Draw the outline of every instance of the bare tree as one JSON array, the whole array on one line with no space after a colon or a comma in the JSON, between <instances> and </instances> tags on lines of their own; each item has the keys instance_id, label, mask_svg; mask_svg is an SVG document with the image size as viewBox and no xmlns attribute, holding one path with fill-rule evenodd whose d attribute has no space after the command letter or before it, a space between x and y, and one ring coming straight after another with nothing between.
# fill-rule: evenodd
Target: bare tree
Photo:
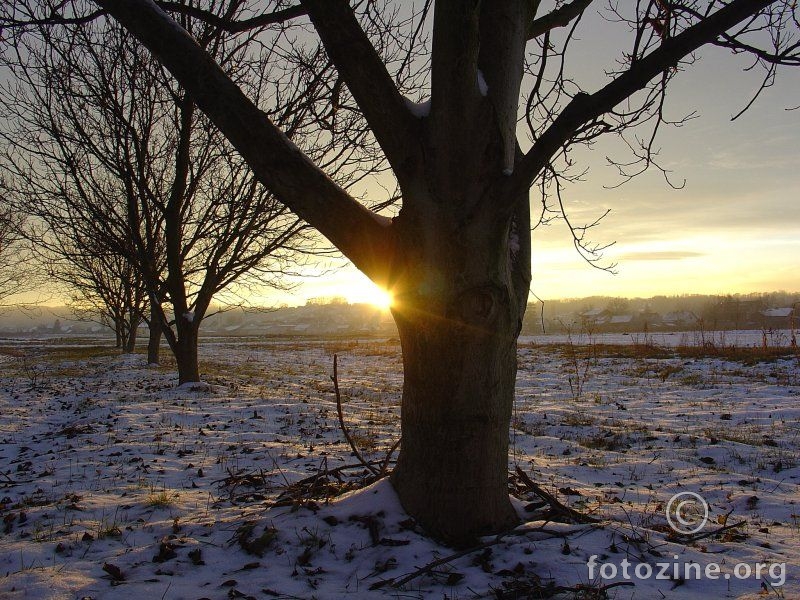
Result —
<instances>
[{"instance_id":1,"label":"bare tree","mask_svg":"<svg viewBox=\"0 0 800 600\"><path fill-rule=\"evenodd\" d=\"M102 256L125 256L145 285L151 304L151 323L159 324L177 360L180 383L200 380L197 351L198 331L214 296L225 290L229 298L251 284L278 286L296 251L310 250L313 244L303 236L304 223L280 204L253 176L248 166L198 111L182 89L163 80L163 73L118 26L94 22L71 32L57 31L43 26L19 39L6 53L6 63L16 75L18 84L7 88L0 101L15 120L4 129L8 144L7 161L16 179L20 205L50 225L50 248L59 247L58 238L66 236L75 248L77 239L98 241ZM279 115L296 132L334 138L346 132L356 142L332 156L324 156L332 142L325 142L319 156L348 170L348 162L362 168L353 157L364 134L350 128L344 118L335 130L309 131L304 122L315 123L312 96L303 88L296 98L289 81L268 82L250 62L260 60L248 52L246 42L227 43L216 28L199 21L197 34L257 96L260 87L269 85L288 96ZM86 258L80 253L61 253L77 259ZM307 59L319 63L321 52ZM254 71L259 77L246 79Z\"/></svg>"},{"instance_id":2,"label":"bare tree","mask_svg":"<svg viewBox=\"0 0 800 600\"><path fill-rule=\"evenodd\" d=\"M110 252L94 239L82 238L80 232L62 223L49 223L46 231L29 228L28 237L34 241L35 253L51 284L61 284L70 297L69 305L75 316L80 320L96 322L111 329L115 332L116 347L127 353L134 353L136 345L138 326L144 319L148 295L141 277L129 260L123 255Z\"/></svg>"},{"instance_id":3,"label":"bare tree","mask_svg":"<svg viewBox=\"0 0 800 600\"><path fill-rule=\"evenodd\" d=\"M430 1L415 18L398 20L410 33L404 36L384 18L383 5L360 2L354 10L346 0L302 0L293 6L280 2L254 6L238 19L208 14L199 5L145 0L95 0L95 5L122 23L160 60L248 162L261 182L295 213L317 229L371 279L395 293L393 313L400 332L404 362L401 452L392 478L404 508L432 533L453 543L463 543L480 534L500 531L518 520L506 493L508 436L516 371L516 342L528 298L530 278L530 188L540 187L551 207L571 159L564 154L575 144L590 144L604 134L619 135L650 125L650 133L630 141L633 160L617 164L624 176L653 165L652 140L665 121L662 101L669 83L703 45L715 45L749 55L764 69L766 86L778 66L799 64L796 4L788 0L648 1L610 6L609 19L621 27L610 34L620 41L619 67L604 85L584 90L565 59L592 0L573 0L552 5L526 0L438 0L429 16ZM283 22L311 23L339 77L362 113L402 189L402 210L391 222L372 213L285 138L283 123L260 110L201 46L164 11L180 16L190 14L233 32L251 31L252 24ZM381 49L382 41L410 42L430 22L433 41L428 59L392 62ZM65 21L94 18L101 12L70 5L70 11L57 13ZM585 228L572 227L576 243L591 259L599 249L586 244ZM517 120L522 105L531 136L528 144L518 141ZM421 88L410 91L405 84L409 68L422 73ZM369 35L375 22L387 25L382 36ZM430 101L413 104L402 93L413 93L416 101L429 92Z\"/></svg>"}]
</instances>

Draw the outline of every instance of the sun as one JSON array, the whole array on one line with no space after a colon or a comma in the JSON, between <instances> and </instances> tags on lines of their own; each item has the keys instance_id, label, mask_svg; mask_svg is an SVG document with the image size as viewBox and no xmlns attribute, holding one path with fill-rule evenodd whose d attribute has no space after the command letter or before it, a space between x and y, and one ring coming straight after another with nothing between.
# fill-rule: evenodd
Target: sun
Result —
<instances>
[{"instance_id":1,"label":"sun","mask_svg":"<svg viewBox=\"0 0 800 600\"><path fill-rule=\"evenodd\" d=\"M342 295L346 297L350 303L362 303L369 304L383 311L387 311L391 308L393 301L393 297L390 291L377 285L365 277L360 277L355 281L348 282L347 289Z\"/></svg>"},{"instance_id":2,"label":"sun","mask_svg":"<svg viewBox=\"0 0 800 600\"><path fill-rule=\"evenodd\" d=\"M384 311L388 311L391 307L393 302L393 297L390 292L382 288L375 286L374 288L365 299L366 302Z\"/></svg>"}]
</instances>

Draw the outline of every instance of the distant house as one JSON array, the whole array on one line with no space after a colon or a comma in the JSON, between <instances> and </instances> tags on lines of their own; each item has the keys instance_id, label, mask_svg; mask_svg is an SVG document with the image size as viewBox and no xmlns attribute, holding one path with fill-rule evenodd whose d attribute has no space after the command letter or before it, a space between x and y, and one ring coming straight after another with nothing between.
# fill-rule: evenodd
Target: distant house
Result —
<instances>
[{"instance_id":1,"label":"distant house","mask_svg":"<svg viewBox=\"0 0 800 600\"><path fill-rule=\"evenodd\" d=\"M796 320L798 316L797 312L794 307L783 307L779 308L768 308L760 311L762 327L770 329L785 329L792 328L797 326Z\"/></svg>"},{"instance_id":2,"label":"distant house","mask_svg":"<svg viewBox=\"0 0 800 600\"><path fill-rule=\"evenodd\" d=\"M664 326L676 328L696 325L699 319L693 312L687 311L673 311L663 315L662 320Z\"/></svg>"},{"instance_id":3,"label":"distant house","mask_svg":"<svg viewBox=\"0 0 800 600\"><path fill-rule=\"evenodd\" d=\"M583 324L588 325L601 325L608 322L610 314L606 309L594 308L579 313L579 316Z\"/></svg>"},{"instance_id":4,"label":"distant house","mask_svg":"<svg viewBox=\"0 0 800 600\"><path fill-rule=\"evenodd\" d=\"M769 318L782 318L786 319L790 318L793 314L793 307L786 307L784 308L773 308L765 309L761 311L762 316Z\"/></svg>"},{"instance_id":5,"label":"distant house","mask_svg":"<svg viewBox=\"0 0 800 600\"><path fill-rule=\"evenodd\" d=\"M614 325L621 325L630 324L633 320L633 315L627 314L621 315L613 315L609 318L608 323Z\"/></svg>"},{"instance_id":6,"label":"distant house","mask_svg":"<svg viewBox=\"0 0 800 600\"><path fill-rule=\"evenodd\" d=\"M634 316L631 314L616 314L614 315L609 315L603 325L603 329L609 331L629 331L634 323Z\"/></svg>"},{"instance_id":7,"label":"distant house","mask_svg":"<svg viewBox=\"0 0 800 600\"><path fill-rule=\"evenodd\" d=\"M653 327L658 327L662 325L662 319L660 313L653 311L648 305L638 312L638 314L634 320L640 330L647 330Z\"/></svg>"}]
</instances>

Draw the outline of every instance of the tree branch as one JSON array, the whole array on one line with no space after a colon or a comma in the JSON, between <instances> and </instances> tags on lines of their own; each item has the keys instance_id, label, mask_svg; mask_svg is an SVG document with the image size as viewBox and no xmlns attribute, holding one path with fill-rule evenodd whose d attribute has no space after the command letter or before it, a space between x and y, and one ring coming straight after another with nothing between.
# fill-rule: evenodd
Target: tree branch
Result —
<instances>
[{"instance_id":1,"label":"tree branch","mask_svg":"<svg viewBox=\"0 0 800 600\"><path fill-rule=\"evenodd\" d=\"M379 283L385 278L386 255L391 252L392 240L389 221L371 212L336 184L284 135L256 105L252 103L204 50L181 28L150 0L96 0L96 2L144 44L190 94L192 99L208 116L243 156L259 180L287 207L322 233L364 273Z\"/></svg>"},{"instance_id":2,"label":"tree branch","mask_svg":"<svg viewBox=\"0 0 800 600\"><path fill-rule=\"evenodd\" d=\"M220 30L232 33L237 33L265 27L276 24L281 24L305 14L305 9L298 5L266 13L246 19L240 20L226 18L196 6L161 0L156 0L156 4L166 12L185 15L195 18ZM3 27L14 28L48 25L80 25L88 23L107 13L103 10L92 11L85 15L65 16L53 9L46 16L21 19L15 19L8 17L0 17L0 23Z\"/></svg>"},{"instance_id":3,"label":"tree branch","mask_svg":"<svg viewBox=\"0 0 800 600\"><path fill-rule=\"evenodd\" d=\"M7 28L11 29L18 28L23 28L31 26L54 25L82 25L90 22L105 14L105 11L98 10L90 12L86 15L66 17L54 11L48 16L39 18L21 19L0 16L0 28Z\"/></svg>"},{"instance_id":4,"label":"tree branch","mask_svg":"<svg viewBox=\"0 0 800 600\"><path fill-rule=\"evenodd\" d=\"M591 4L592 0L573 0L573 1L560 7L545 15L535 19L529 24L527 32L527 39L532 40L556 28L567 26L571 21L577 17Z\"/></svg>"},{"instance_id":5,"label":"tree branch","mask_svg":"<svg viewBox=\"0 0 800 600\"><path fill-rule=\"evenodd\" d=\"M481 94L478 77L478 60L481 43L480 36L480 3L476 0L437 0L434 4L434 18L431 63L431 94L430 115L426 124L427 161L432 172L437 173L437 190L433 193L452 198L470 198L470 178L464 178L464 172L477 173L482 167L479 148L485 147L493 131L485 126L489 118L489 104Z\"/></svg>"},{"instance_id":6,"label":"tree branch","mask_svg":"<svg viewBox=\"0 0 800 600\"><path fill-rule=\"evenodd\" d=\"M494 107L497 120L500 127L503 145L503 159L502 166L504 170L512 170L516 159L518 148L516 134L520 89L523 73L526 39L525 24L530 17L527 2L498 2L483 4L481 9L480 28L479 64L484 80L488 86L487 94Z\"/></svg>"},{"instance_id":7,"label":"tree branch","mask_svg":"<svg viewBox=\"0 0 800 600\"><path fill-rule=\"evenodd\" d=\"M678 61L707 43L712 43L718 36L767 7L776 0L733 0L732 2L675 36L663 41L659 47L646 56L633 62L628 70L618 76L604 87L592 94L581 92L576 94L553 123L540 137L518 165L513 175L507 182L506 198L512 199L521 191L529 188L561 146L583 125L611 110L621 102L643 88L655 77L676 65ZM505 208L510 212L513 207L510 199Z\"/></svg>"},{"instance_id":8,"label":"tree branch","mask_svg":"<svg viewBox=\"0 0 800 600\"><path fill-rule=\"evenodd\" d=\"M362 455L352 437L345 423L343 413L341 395L339 386L338 371L338 355L334 353L333 362L333 375L330 377L334 385L334 390L336 399L337 413L341 430L352 450L354 455L364 467L368 469L374 476L380 476L382 471L372 466Z\"/></svg>"},{"instance_id":9,"label":"tree branch","mask_svg":"<svg viewBox=\"0 0 800 600\"><path fill-rule=\"evenodd\" d=\"M167 12L186 15L198 19L223 31L231 33L237 33L260 28L275 24L280 24L306 14L305 9L299 5L262 14L248 19L236 20L224 18L211 12L192 5L185 5L180 3L163 1L158 0L156 4Z\"/></svg>"},{"instance_id":10,"label":"tree branch","mask_svg":"<svg viewBox=\"0 0 800 600\"><path fill-rule=\"evenodd\" d=\"M326 49L328 55L358 104L395 172L402 173L403 167L416 148L415 137L412 133L418 128L418 120L412 116L379 55L358 22L347 1L341 0L302 0L302 6L307 12Z\"/></svg>"}]
</instances>

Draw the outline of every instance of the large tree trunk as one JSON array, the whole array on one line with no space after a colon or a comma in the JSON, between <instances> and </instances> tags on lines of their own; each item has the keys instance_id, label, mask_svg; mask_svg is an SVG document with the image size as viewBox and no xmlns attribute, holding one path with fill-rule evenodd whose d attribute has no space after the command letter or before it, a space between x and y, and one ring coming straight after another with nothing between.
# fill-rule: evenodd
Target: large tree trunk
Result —
<instances>
[{"instance_id":1,"label":"large tree trunk","mask_svg":"<svg viewBox=\"0 0 800 600\"><path fill-rule=\"evenodd\" d=\"M417 217L407 211L394 220L401 238L403 261L394 282L396 302L393 312L399 331L404 363L401 452L392 479L404 508L431 534L456 546L472 543L477 536L505 530L519 520L508 497L508 445L516 376L516 345L526 305L530 272L528 201L523 201L512 220L500 224L490 216L463 219L455 210L448 218L436 203L419 202ZM429 227L433 219L449 221L436 228Z\"/></svg>"},{"instance_id":2,"label":"large tree trunk","mask_svg":"<svg viewBox=\"0 0 800 600\"><path fill-rule=\"evenodd\" d=\"M509 426L513 403L516 368L516 332L504 316L474 327L449 314L428 314L423 306L416 315L397 315L404 360L404 384L402 406L402 447L393 480L404 507L433 535L456 545L469 543L475 536L504 530L518 520L509 500L507 481ZM475 296L464 298L463 309L473 311L486 300L477 291Z\"/></svg>"},{"instance_id":3,"label":"large tree trunk","mask_svg":"<svg viewBox=\"0 0 800 600\"><path fill-rule=\"evenodd\" d=\"M453 545L470 544L478 535L501 532L518 521L508 495L508 444L516 375L516 342L526 307L530 280L530 217L528 193L502 189L521 157L515 136L528 7L526 2L435 2L430 114L422 120L421 144L424 148L421 166L409 160L397 174L403 190L403 208L394 223L400 253L390 283L400 289L394 314L400 335L404 362L401 453L392 479L404 508L434 535Z\"/></svg>"}]
</instances>

